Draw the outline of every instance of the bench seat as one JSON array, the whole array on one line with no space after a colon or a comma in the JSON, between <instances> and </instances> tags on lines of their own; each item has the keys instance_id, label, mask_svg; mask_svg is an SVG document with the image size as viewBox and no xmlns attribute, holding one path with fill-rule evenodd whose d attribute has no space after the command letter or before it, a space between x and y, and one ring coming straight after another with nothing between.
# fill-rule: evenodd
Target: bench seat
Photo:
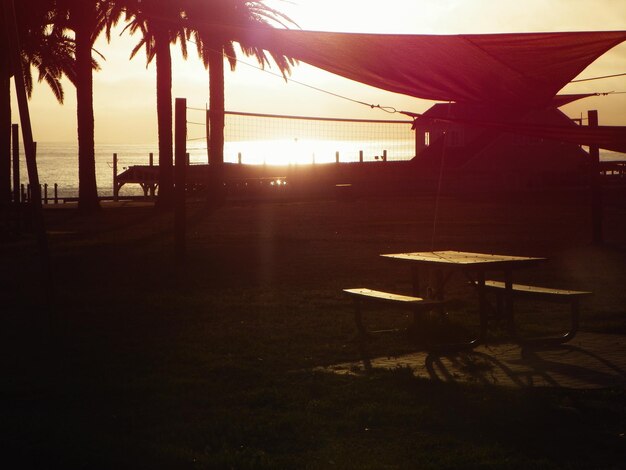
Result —
<instances>
[{"instance_id":1,"label":"bench seat","mask_svg":"<svg viewBox=\"0 0 626 470\"><path fill-rule=\"evenodd\" d=\"M343 289L343 292L353 298L355 302L355 322L357 327L358 333L361 337L367 337L368 333L362 321L361 302L366 301L371 302L391 304L411 309L415 315L427 309L431 309L438 306L442 305L443 301L424 299L420 297L393 293L361 287L357 288Z\"/></svg>"},{"instance_id":2,"label":"bench seat","mask_svg":"<svg viewBox=\"0 0 626 470\"><path fill-rule=\"evenodd\" d=\"M570 318L571 316L571 325L570 330L561 336L554 338L542 338L529 340L518 338L521 341L528 344L546 344L563 343L572 339L576 334L579 327L580 305L580 299L592 295L592 292L563 289L550 288L518 284L512 284L511 289L514 297L520 297L564 303L569 303L571 307ZM487 291L496 292L498 297L498 310L501 311L503 302L503 296L506 289L506 282L491 280L485 280L485 287ZM515 330L513 319L511 318L513 333Z\"/></svg>"},{"instance_id":3,"label":"bench seat","mask_svg":"<svg viewBox=\"0 0 626 470\"><path fill-rule=\"evenodd\" d=\"M516 295L524 295L529 297L546 298L552 298L556 300L560 299L567 302L572 300L571 298L592 295L592 292L550 288L541 287L518 284L513 284L512 289ZM490 290L505 290L505 283L501 281L487 280L485 282L485 287Z\"/></svg>"},{"instance_id":4,"label":"bench seat","mask_svg":"<svg viewBox=\"0 0 626 470\"><path fill-rule=\"evenodd\" d=\"M392 293L365 288L352 288L342 290L349 295L367 299L368 300L386 302L415 305L418 304L424 305L425 304L433 305L441 303L438 301L426 300L422 298L418 297Z\"/></svg>"}]
</instances>

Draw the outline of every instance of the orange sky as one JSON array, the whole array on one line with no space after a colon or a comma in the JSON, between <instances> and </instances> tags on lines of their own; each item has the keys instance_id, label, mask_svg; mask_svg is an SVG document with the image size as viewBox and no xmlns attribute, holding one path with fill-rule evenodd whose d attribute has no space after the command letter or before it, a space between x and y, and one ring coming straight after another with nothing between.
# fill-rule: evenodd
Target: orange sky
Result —
<instances>
[{"instance_id":1,"label":"orange sky","mask_svg":"<svg viewBox=\"0 0 626 470\"><path fill-rule=\"evenodd\" d=\"M352 32L434 34L489 33L545 31L623 30L626 26L626 2L619 0L390 0L383 2L376 0L269 0L270 4L289 14L303 29ZM143 52L130 62L128 57L137 37L115 35L109 45L101 38L95 47L108 59L101 63L103 69L94 76L94 97L96 124L96 143L150 143L156 141L156 106L154 65L146 66ZM243 57L235 73L227 72L226 108L233 111L383 119L396 118L391 115L324 94L260 71L243 63L254 63ZM30 102L35 139L41 141L76 141L75 90L71 84L66 83L66 100L64 106L58 105L45 85L38 85ZM424 111L432 103L364 86L302 64L294 70L293 79L362 101L418 112ZM208 75L193 52L185 63L174 48L173 96L187 98L188 106L204 108L208 100ZM605 97L589 98L562 108L570 117L576 117L590 109L598 109L601 125L626 125L626 93ZM580 75L581 78L626 72L626 42L603 56ZM562 91L570 93L626 91L626 76L615 78L569 85ZM191 138L202 136L202 128L188 130ZM202 113L188 115L190 120L202 121Z\"/></svg>"}]
</instances>

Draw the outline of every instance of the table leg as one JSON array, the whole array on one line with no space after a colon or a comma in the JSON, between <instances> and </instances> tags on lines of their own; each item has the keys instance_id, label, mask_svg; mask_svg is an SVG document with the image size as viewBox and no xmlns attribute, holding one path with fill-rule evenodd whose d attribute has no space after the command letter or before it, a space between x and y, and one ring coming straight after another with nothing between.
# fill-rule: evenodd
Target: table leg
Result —
<instances>
[{"instance_id":1,"label":"table leg","mask_svg":"<svg viewBox=\"0 0 626 470\"><path fill-rule=\"evenodd\" d=\"M516 331L514 317L513 305L512 272L510 271L505 271L504 280L505 284L504 297L504 307L505 321L507 322L507 326L510 333L515 337Z\"/></svg>"},{"instance_id":2,"label":"table leg","mask_svg":"<svg viewBox=\"0 0 626 470\"><path fill-rule=\"evenodd\" d=\"M412 290L413 288L412 294L415 296L419 297L420 295L420 271L418 266L413 266L412 265L411 270Z\"/></svg>"},{"instance_id":3,"label":"table leg","mask_svg":"<svg viewBox=\"0 0 626 470\"><path fill-rule=\"evenodd\" d=\"M420 270L418 266L411 266L412 295L420 298ZM412 327L417 331L423 327L423 323L424 313L421 309L415 308L413 312L413 323Z\"/></svg>"},{"instance_id":4,"label":"table leg","mask_svg":"<svg viewBox=\"0 0 626 470\"><path fill-rule=\"evenodd\" d=\"M479 305L480 329L480 339L484 340L486 337L488 325L487 315L488 307L486 295L485 282L485 273L481 271L477 275L476 284L476 288L478 293Z\"/></svg>"}]
</instances>

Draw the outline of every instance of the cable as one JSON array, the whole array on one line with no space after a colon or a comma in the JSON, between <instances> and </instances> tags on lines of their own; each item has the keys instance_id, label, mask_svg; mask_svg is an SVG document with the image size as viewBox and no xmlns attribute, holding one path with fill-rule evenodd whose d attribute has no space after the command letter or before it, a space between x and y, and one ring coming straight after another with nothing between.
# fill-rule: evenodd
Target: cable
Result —
<instances>
[{"instance_id":1,"label":"cable","mask_svg":"<svg viewBox=\"0 0 626 470\"><path fill-rule=\"evenodd\" d=\"M236 60L237 62L265 73L281 78L285 80L314 90L323 93L342 99L358 104L370 107L372 109L379 109L390 114L393 114L398 112L393 106L382 106L379 104L376 105L358 100L314 86L307 84L268 70L259 66L257 66L241 60L234 56L227 54L222 51L223 56L230 59ZM214 49L206 48L211 51L219 53L221 52ZM187 108L200 111L202 109L196 108ZM188 40L187 41L193 44L197 44L194 41Z\"/></svg>"},{"instance_id":2,"label":"cable","mask_svg":"<svg viewBox=\"0 0 626 470\"><path fill-rule=\"evenodd\" d=\"M311 85L287 77L283 77L282 75L245 62L240 62L243 64L261 71L278 77L283 78L287 81L306 87L319 92L355 103L370 107L372 109L376 108L388 113L392 114L397 112L397 110L390 106L386 106L376 105L358 100ZM227 57L232 58L226 54L223 54Z\"/></svg>"},{"instance_id":3,"label":"cable","mask_svg":"<svg viewBox=\"0 0 626 470\"><path fill-rule=\"evenodd\" d=\"M617 77L626 75L626 71L625 73L616 74L603 76L594 77L583 79L573 80L568 83L573 83L589 81L607 78Z\"/></svg>"}]
</instances>

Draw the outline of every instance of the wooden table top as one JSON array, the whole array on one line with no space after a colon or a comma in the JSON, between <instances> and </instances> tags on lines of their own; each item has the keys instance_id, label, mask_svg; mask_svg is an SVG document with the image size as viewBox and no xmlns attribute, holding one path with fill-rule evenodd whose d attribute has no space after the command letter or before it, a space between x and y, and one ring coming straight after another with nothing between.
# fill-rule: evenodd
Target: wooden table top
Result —
<instances>
[{"instance_id":1,"label":"wooden table top","mask_svg":"<svg viewBox=\"0 0 626 470\"><path fill-rule=\"evenodd\" d=\"M453 251L436 251L434 252L419 252L388 254L382 254L383 257L392 259L408 261L424 264L456 266L461 267L501 266L499 267L522 265L545 260L545 258L516 256Z\"/></svg>"}]
</instances>

